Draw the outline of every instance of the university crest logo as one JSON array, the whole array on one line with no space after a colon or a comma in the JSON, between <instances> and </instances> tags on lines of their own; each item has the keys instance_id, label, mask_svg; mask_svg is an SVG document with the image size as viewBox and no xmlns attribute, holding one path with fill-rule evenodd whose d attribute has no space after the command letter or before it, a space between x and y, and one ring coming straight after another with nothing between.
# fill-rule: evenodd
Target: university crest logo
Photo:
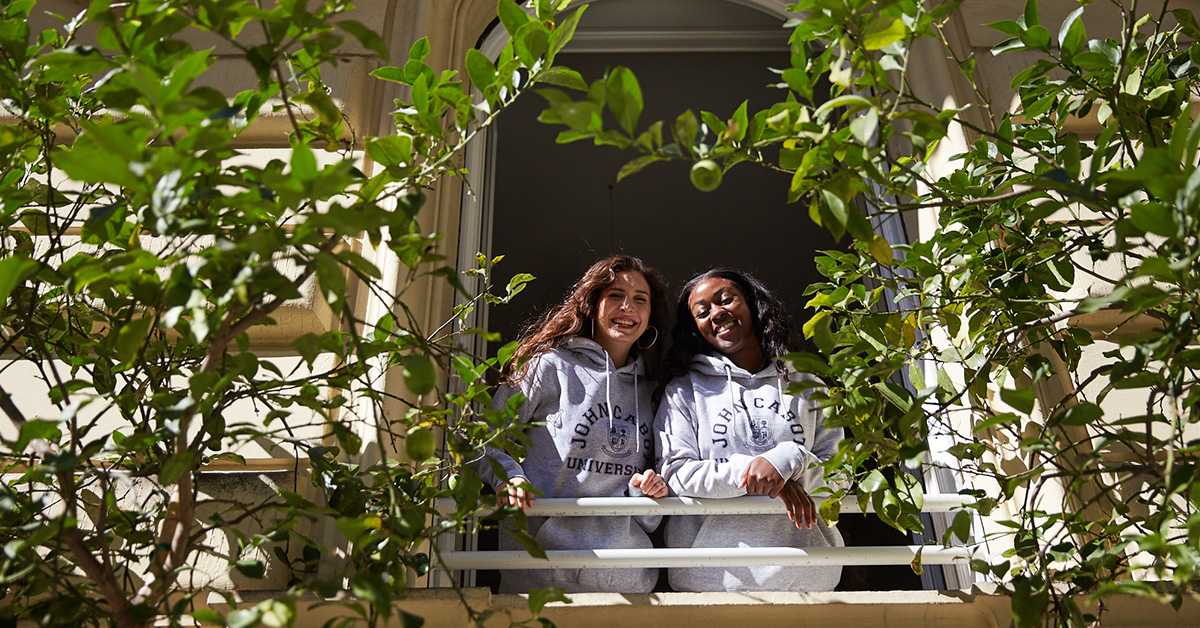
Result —
<instances>
[{"instance_id":1,"label":"university crest logo","mask_svg":"<svg viewBox=\"0 0 1200 628\"><path fill-rule=\"evenodd\" d=\"M621 458L629 456L631 452L630 447L633 436L632 431L628 426L617 423L614 423L609 430L608 438L602 448L605 453L615 458Z\"/></svg>"},{"instance_id":2,"label":"university crest logo","mask_svg":"<svg viewBox=\"0 0 1200 628\"><path fill-rule=\"evenodd\" d=\"M755 450L761 453L770 449L775 445L775 441L769 428L770 416L749 416L748 421L750 428L750 447Z\"/></svg>"}]
</instances>

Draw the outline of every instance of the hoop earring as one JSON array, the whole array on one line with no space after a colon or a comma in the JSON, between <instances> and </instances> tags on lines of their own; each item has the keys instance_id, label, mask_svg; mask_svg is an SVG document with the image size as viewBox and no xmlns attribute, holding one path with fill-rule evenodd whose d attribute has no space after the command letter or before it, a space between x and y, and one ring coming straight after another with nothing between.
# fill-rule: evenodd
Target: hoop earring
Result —
<instances>
[{"instance_id":1,"label":"hoop earring","mask_svg":"<svg viewBox=\"0 0 1200 628\"><path fill-rule=\"evenodd\" d=\"M649 330L650 329L654 330L654 337L648 345L642 346L639 337L639 341L637 344L637 348L645 350L651 348L657 340L658 336L658 329L654 326L649 326Z\"/></svg>"},{"instance_id":2,"label":"hoop earring","mask_svg":"<svg viewBox=\"0 0 1200 628\"><path fill-rule=\"evenodd\" d=\"M596 338L595 329L595 319L593 318L594 319L590 319L591 325L591 339L595 339Z\"/></svg>"}]
</instances>

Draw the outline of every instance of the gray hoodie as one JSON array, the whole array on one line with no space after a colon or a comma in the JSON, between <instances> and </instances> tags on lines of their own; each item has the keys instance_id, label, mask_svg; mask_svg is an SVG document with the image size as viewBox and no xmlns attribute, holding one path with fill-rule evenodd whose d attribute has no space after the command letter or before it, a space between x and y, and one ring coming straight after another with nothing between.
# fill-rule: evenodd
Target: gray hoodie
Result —
<instances>
[{"instance_id":1,"label":"gray hoodie","mask_svg":"<svg viewBox=\"0 0 1200 628\"><path fill-rule=\"evenodd\" d=\"M654 425L660 441L661 471L672 491L680 496L722 498L744 495L746 490L737 487L748 465L758 455L767 459L783 477L798 481L808 492L824 485L822 469L808 467L833 455L842 437L841 428L826 428L819 410L808 401L806 394L796 396L784 394L788 381L800 381L806 376L790 371L785 379L772 364L756 374L742 369L723 356L699 354L693 359L688 373L669 383ZM811 530L798 529L785 514L775 515L723 515L668 517L666 535L668 547L823 547L844 545L840 533L819 520ZM769 590L808 591L832 590L840 579L841 567L756 567L677 568L669 571L670 584L679 591L746 591Z\"/></svg>"},{"instance_id":2,"label":"gray hoodie","mask_svg":"<svg viewBox=\"0 0 1200 628\"><path fill-rule=\"evenodd\" d=\"M570 336L555 348L536 357L518 386L527 399L519 411L521 421L538 423L526 431L531 441L523 464L501 451L489 450L490 457L502 467L506 477L498 477L486 461L476 466L484 480L494 488L509 478L523 476L546 497L566 498L579 497L641 496L642 492L628 484L631 476L654 466L651 393L654 383L645 376L640 356L617 370L600 344L588 339ZM624 549L652 547L647 533L656 529L662 517L613 517L578 517L528 518L529 531L544 549ZM553 586L570 592L595 591L638 593L650 592L658 579L658 569L583 569L575 570L502 570L500 592L525 592L531 588ZM493 407L501 407L518 390L506 385L495 394ZM514 539L501 533L502 549L521 549Z\"/></svg>"}]
</instances>

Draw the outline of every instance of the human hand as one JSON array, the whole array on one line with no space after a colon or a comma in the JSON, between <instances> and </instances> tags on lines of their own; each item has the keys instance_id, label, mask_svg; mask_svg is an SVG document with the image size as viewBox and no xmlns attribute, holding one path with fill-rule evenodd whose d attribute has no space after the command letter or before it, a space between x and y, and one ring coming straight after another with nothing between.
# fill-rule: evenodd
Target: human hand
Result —
<instances>
[{"instance_id":1,"label":"human hand","mask_svg":"<svg viewBox=\"0 0 1200 628\"><path fill-rule=\"evenodd\" d=\"M534 500L534 494L532 491L532 487L524 477L516 476L518 477L511 478L509 482L501 484L497 490L497 504L500 506L506 506L510 505L518 507L524 513Z\"/></svg>"},{"instance_id":2,"label":"human hand","mask_svg":"<svg viewBox=\"0 0 1200 628\"><path fill-rule=\"evenodd\" d=\"M760 456L753 459L746 469L738 488L745 488L748 495L766 495L772 498L777 498L784 487L785 480L768 460Z\"/></svg>"},{"instance_id":3,"label":"human hand","mask_svg":"<svg viewBox=\"0 0 1200 628\"><path fill-rule=\"evenodd\" d=\"M634 474L629 481L630 485L640 489L644 495L653 498L660 498L667 495L668 489L664 478L652 469L645 470L645 472Z\"/></svg>"},{"instance_id":4,"label":"human hand","mask_svg":"<svg viewBox=\"0 0 1200 628\"><path fill-rule=\"evenodd\" d=\"M817 510L813 500L800 484L793 480L788 480L785 484L780 496L784 503L790 520L794 523L798 529L807 529L811 530L817 515Z\"/></svg>"}]
</instances>

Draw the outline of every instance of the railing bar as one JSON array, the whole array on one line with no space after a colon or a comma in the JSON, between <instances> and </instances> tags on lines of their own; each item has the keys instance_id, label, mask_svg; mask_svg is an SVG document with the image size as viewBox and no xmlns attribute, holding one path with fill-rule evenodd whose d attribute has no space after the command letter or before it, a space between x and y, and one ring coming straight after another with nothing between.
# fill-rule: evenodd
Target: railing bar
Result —
<instances>
[{"instance_id":1,"label":"railing bar","mask_svg":"<svg viewBox=\"0 0 1200 628\"><path fill-rule=\"evenodd\" d=\"M725 499L676 497L656 499L645 497L596 497L574 498L537 498L525 513L530 516L614 516L637 515L689 515L780 514L785 512L782 501L763 496L745 496ZM922 512L951 512L975 501L973 497L961 495L925 495ZM436 507L439 513L451 515L457 508L453 499L444 498L437 500ZM845 514L863 513L855 500L843 500L840 511ZM814 501L819 505L825 498L814 497ZM869 505L866 512L875 512Z\"/></svg>"},{"instance_id":2,"label":"railing bar","mask_svg":"<svg viewBox=\"0 0 1200 628\"><path fill-rule=\"evenodd\" d=\"M440 556L450 570L491 569L550 569L757 566L906 565L912 563L920 551L922 564L948 564L967 561L982 554L982 550L972 547L911 546L867 546L824 548L761 547L717 548L662 548L646 549L548 550L546 559L536 558L522 551L466 552L443 552Z\"/></svg>"}]
</instances>

